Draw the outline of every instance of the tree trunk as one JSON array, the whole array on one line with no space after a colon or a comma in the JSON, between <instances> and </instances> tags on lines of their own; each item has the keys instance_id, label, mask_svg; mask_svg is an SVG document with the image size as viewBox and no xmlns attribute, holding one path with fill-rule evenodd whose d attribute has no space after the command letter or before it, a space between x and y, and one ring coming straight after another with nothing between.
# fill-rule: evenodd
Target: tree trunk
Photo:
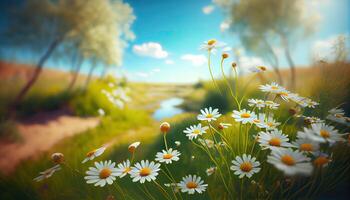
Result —
<instances>
[{"instance_id":1,"label":"tree trunk","mask_svg":"<svg viewBox=\"0 0 350 200\"><path fill-rule=\"evenodd\" d=\"M93 62L91 67L90 68L87 79L86 80L84 87L84 89L85 91L88 87L92 77L93 72L96 67L96 63Z\"/></svg>"},{"instance_id":2,"label":"tree trunk","mask_svg":"<svg viewBox=\"0 0 350 200\"><path fill-rule=\"evenodd\" d=\"M79 74L81 68L82 62L83 61L82 57L79 57L78 60L78 62L77 62L75 71L73 72L73 76L71 81L67 89L69 91L73 88L75 84Z\"/></svg>"},{"instance_id":3,"label":"tree trunk","mask_svg":"<svg viewBox=\"0 0 350 200\"><path fill-rule=\"evenodd\" d=\"M282 37L282 42L284 47L284 51L286 58L291 70L291 88L294 89L296 88L296 72L295 65L290 53L290 49L289 44L287 39L283 34Z\"/></svg>"},{"instance_id":4,"label":"tree trunk","mask_svg":"<svg viewBox=\"0 0 350 200\"><path fill-rule=\"evenodd\" d=\"M27 83L21 90L15 98L12 104L10 105L9 110L10 117L14 117L16 108L23 99L25 95L26 95L37 80L39 76L42 71L44 64L51 55L58 45L59 45L63 38L58 38L51 43L46 51L40 59L38 63L32 76Z\"/></svg>"}]
</instances>

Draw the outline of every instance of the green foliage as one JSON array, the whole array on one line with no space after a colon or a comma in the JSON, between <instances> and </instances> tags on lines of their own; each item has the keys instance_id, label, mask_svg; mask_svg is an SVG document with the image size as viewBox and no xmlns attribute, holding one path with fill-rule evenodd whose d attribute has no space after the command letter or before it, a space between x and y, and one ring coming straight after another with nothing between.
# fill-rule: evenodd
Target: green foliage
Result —
<instances>
[{"instance_id":1,"label":"green foliage","mask_svg":"<svg viewBox=\"0 0 350 200\"><path fill-rule=\"evenodd\" d=\"M3 139L13 141L17 141L21 139L21 138L18 131L16 127L16 123L14 121L8 120L0 120L0 139Z\"/></svg>"}]
</instances>

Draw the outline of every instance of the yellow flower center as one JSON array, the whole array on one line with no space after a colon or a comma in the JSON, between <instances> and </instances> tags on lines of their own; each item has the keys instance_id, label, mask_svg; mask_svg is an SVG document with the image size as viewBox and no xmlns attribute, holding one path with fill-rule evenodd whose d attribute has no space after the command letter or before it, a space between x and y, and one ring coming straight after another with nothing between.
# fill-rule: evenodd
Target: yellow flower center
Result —
<instances>
[{"instance_id":1,"label":"yellow flower center","mask_svg":"<svg viewBox=\"0 0 350 200\"><path fill-rule=\"evenodd\" d=\"M164 154L163 157L163 159L170 159L174 156L171 154Z\"/></svg>"},{"instance_id":2,"label":"yellow flower center","mask_svg":"<svg viewBox=\"0 0 350 200\"><path fill-rule=\"evenodd\" d=\"M130 172L132 170L130 169L132 168L128 167L124 169L123 173L125 174Z\"/></svg>"},{"instance_id":3,"label":"yellow flower center","mask_svg":"<svg viewBox=\"0 0 350 200\"><path fill-rule=\"evenodd\" d=\"M259 123L262 122L258 119L254 119L253 122L255 123Z\"/></svg>"},{"instance_id":4,"label":"yellow flower center","mask_svg":"<svg viewBox=\"0 0 350 200\"><path fill-rule=\"evenodd\" d=\"M197 129L192 132L195 134L199 134L200 132L201 131Z\"/></svg>"},{"instance_id":5,"label":"yellow flower center","mask_svg":"<svg viewBox=\"0 0 350 200\"><path fill-rule=\"evenodd\" d=\"M206 118L212 118L214 116L212 114L208 114L207 113Z\"/></svg>"},{"instance_id":6,"label":"yellow flower center","mask_svg":"<svg viewBox=\"0 0 350 200\"><path fill-rule=\"evenodd\" d=\"M271 122L267 122L267 124L269 127L273 127L274 125L275 124Z\"/></svg>"},{"instance_id":7,"label":"yellow flower center","mask_svg":"<svg viewBox=\"0 0 350 200\"><path fill-rule=\"evenodd\" d=\"M216 43L216 40L214 39L212 39L207 42L208 45L212 45Z\"/></svg>"},{"instance_id":8,"label":"yellow flower center","mask_svg":"<svg viewBox=\"0 0 350 200\"><path fill-rule=\"evenodd\" d=\"M191 181L187 183L186 186L186 187L190 189L194 189L197 188L198 184L197 186L197 183Z\"/></svg>"},{"instance_id":9,"label":"yellow flower center","mask_svg":"<svg viewBox=\"0 0 350 200\"><path fill-rule=\"evenodd\" d=\"M249 118L251 115L248 113L243 113L242 115L241 113L241 118Z\"/></svg>"},{"instance_id":10,"label":"yellow flower center","mask_svg":"<svg viewBox=\"0 0 350 200\"><path fill-rule=\"evenodd\" d=\"M288 93L286 92L279 92L278 94L281 96L288 96Z\"/></svg>"},{"instance_id":11,"label":"yellow flower center","mask_svg":"<svg viewBox=\"0 0 350 200\"><path fill-rule=\"evenodd\" d=\"M272 146L280 146L281 145L281 141L280 138L275 138L277 137L270 139L269 144Z\"/></svg>"},{"instance_id":12,"label":"yellow flower center","mask_svg":"<svg viewBox=\"0 0 350 200\"><path fill-rule=\"evenodd\" d=\"M313 145L309 143L305 143L300 145L300 150L305 151L312 151L313 149Z\"/></svg>"},{"instance_id":13,"label":"yellow flower center","mask_svg":"<svg viewBox=\"0 0 350 200\"><path fill-rule=\"evenodd\" d=\"M334 116L337 118L342 118L344 116L341 114L335 114Z\"/></svg>"},{"instance_id":14,"label":"yellow flower center","mask_svg":"<svg viewBox=\"0 0 350 200\"><path fill-rule=\"evenodd\" d=\"M143 168L142 168L139 173L141 175L139 176L145 177L143 176L147 176L151 174L151 169L147 167Z\"/></svg>"},{"instance_id":15,"label":"yellow flower center","mask_svg":"<svg viewBox=\"0 0 350 200\"><path fill-rule=\"evenodd\" d=\"M97 149L93 150L87 153L86 156L89 157L93 156L95 154L96 150Z\"/></svg>"},{"instance_id":16,"label":"yellow flower center","mask_svg":"<svg viewBox=\"0 0 350 200\"><path fill-rule=\"evenodd\" d=\"M112 171L108 168L103 168L99 173L100 180L101 179L105 179L109 177L111 175Z\"/></svg>"},{"instance_id":17,"label":"yellow flower center","mask_svg":"<svg viewBox=\"0 0 350 200\"><path fill-rule=\"evenodd\" d=\"M251 163L249 162L244 162L240 165L240 169L244 172L248 172L251 171L253 167Z\"/></svg>"},{"instance_id":18,"label":"yellow flower center","mask_svg":"<svg viewBox=\"0 0 350 200\"><path fill-rule=\"evenodd\" d=\"M328 131L321 129L320 131L320 135L324 138L329 138L330 137L330 133Z\"/></svg>"},{"instance_id":19,"label":"yellow flower center","mask_svg":"<svg viewBox=\"0 0 350 200\"><path fill-rule=\"evenodd\" d=\"M295 161L293 157L289 155L285 155L281 157L281 161L285 164L291 166L295 165Z\"/></svg>"},{"instance_id":20,"label":"yellow flower center","mask_svg":"<svg viewBox=\"0 0 350 200\"><path fill-rule=\"evenodd\" d=\"M257 68L263 71L266 71L266 67L262 66L258 66Z\"/></svg>"},{"instance_id":21,"label":"yellow flower center","mask_svg":"<svg viewBox=\"0 0 350 200\"><path fill-rule=\"evenodd\" d=\"M279 89L279 88L275 86L271 86L272 91L273 90L275 90Z\"/></svg>"},{"instance_id":22,"label":"yellow flower center","mask_svg":"<svg viewBox=\"0 0 350 200\"><path fill-rule=\"evenodd\" d=\"M322 156L319 157L314 160L314 165L317 165L315 166L320 167L328 163L329 161L330 160L326 157Z\"/></svg>"}]
</instances>

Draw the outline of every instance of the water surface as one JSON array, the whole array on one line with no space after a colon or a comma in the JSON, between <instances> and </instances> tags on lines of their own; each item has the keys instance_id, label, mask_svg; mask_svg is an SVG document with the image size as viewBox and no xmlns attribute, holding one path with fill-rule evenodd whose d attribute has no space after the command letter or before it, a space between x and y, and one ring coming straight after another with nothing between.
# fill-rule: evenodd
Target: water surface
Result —
<instances>
[{"instance_id":1,"label":"water surface","mask_svg":"<svg viewBox=\"0 0 350 200\"><path fill-rule=\"evenodd\" d=\"M163 100L160 104L160 107L154 112L153 117L154 119L159 120L163 119L164 118L168 118L173 116L184 112L183 110L177 107L177 106L181 104L184 100L181 98L174 97L174 98L167 99Z\"/></svg>"}]
</instances>

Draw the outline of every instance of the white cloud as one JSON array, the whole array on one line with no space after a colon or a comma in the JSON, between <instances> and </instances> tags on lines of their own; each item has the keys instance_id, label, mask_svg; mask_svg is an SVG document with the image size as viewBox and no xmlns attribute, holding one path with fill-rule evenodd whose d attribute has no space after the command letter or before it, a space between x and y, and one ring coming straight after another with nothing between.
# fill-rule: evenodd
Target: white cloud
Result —
<instances>
[{"instance_id":1,"label":"white cloud","mask_svg":"<svg viewBox=\"0 0 350 200\"><path fill-rule=\"evenodd\" d=\"M183 60L191 62L193 66L200 66L204 65L207 61L207 59L204 55L198 54L197 55L193 54L184 54L186 55L182 55L181 58Z\"/></svg>"},{"instance_id":2,"label":"white cloud","mask_svg":"<svg viewBox=\"0 0 350 200\"><path fill-rule=\"evenodd\" d=\"M137 72L136 75L137 76L146 78L149 77L149 74L144 72Z\"/></svg>"},{"instance_id":3,"label":"white cloud","mask_svg":"<svg viewBox=\"0 0 350 200\"><path fill-rule=\"evenodd\" d=\"M154 70L153 68L151 73L155 73L160 72L160 69L158 68L154 68Z\"/></svg>"},{"instance_id":4,"label":"white cloud","mask_svg":"<svg viewBox=\"0 0 350 200\"><path fill-rule=\"evenodd\" d=\"M151 57L159 59L165 58L168 56L168 52L164 50L163 49L161 45L161 44L154 42L147 42L149 43L144 43L140 45L134 45L133 48L133 52L138 55L141 56Z\"/></svg>"},{"instance_id":5,"label":"white cloud","mask_svg":"<svg viewBox=\"0 0 350 200\"><path fill-rule=\"evenodd\" d=\"M311 51L313 58L318 60L320 59L328 61L334 61L335 59L335 46L339 43L339 39L342 37L346 37L346 35L338 34L340 35L334 35L326 39L322 40L317 40L313 45Z\"/></svg>"},{"instance_id":6,"label":"white cloud","mask_svg":"<svg viewBox=\"0 0 350 200\"><path fill-rule=\"evenodd\" d=\"M169 59L165 60L165 64L170 65L172 65L176 62L172 61L174 60Z\"/></svg>"},{"instance_id":7,"label":"white cloud","mask_svg":"<svg viewBox=\"0 0 350 200\"><path fill-rule=\"evenodd\" d=\"M213 5L208 5L202 8L202 12L207 15L213 12L215 8Z\"/></svg>"},{"instance_id":8,"label":"white cloud","mask_svg":"<svg viewBox=\"0 0 350 200\"><path fill-rule=\"evenodd\" d=\"M224 32L230 28L230 24L227 22L225 21L220 24L220 28L221 32Z\"/></svg>"}]
</instances>

